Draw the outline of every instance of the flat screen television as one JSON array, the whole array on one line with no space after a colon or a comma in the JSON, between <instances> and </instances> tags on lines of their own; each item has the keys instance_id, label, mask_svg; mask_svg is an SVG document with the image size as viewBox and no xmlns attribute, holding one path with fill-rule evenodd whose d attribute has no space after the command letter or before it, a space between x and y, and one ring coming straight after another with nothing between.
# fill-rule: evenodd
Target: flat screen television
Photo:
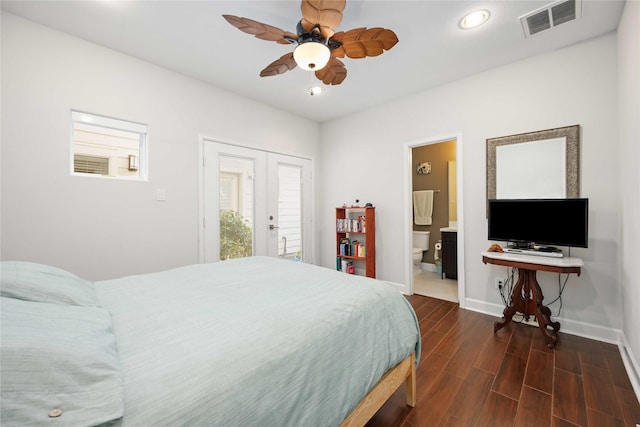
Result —
<instances>
[{"instance_id":1,"label":"flat screen television","mask_svg":"<svg viewBox=\"0 0 640 427\"><path fill-rule=\"evenodd\" d=\"M535 245L550 246L588 247L588 198L574 198L570 199L489 199L488 204L488 240L510 242L517 247L531 247Z\"/></svg>"}]
</instances>

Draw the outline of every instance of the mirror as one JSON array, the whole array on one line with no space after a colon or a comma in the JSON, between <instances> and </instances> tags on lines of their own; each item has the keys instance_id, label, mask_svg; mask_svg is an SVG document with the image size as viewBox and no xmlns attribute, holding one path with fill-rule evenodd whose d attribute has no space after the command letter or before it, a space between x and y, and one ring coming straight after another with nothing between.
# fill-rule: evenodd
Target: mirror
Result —
<instances>
[{"instance_id":1,"label":"mirror","mask_svg":"<svg viewBox=\"0 0 640 427\"><path fill-rule=\"evenodd\" d=\"M456 161L448 161L448 220L450 225L453 223L457 222L457 198L456 175Z\"/></svg>"},{"instance_id":2,"label":"mirror","mask_svg":"<svg viewBox=\"0 0 640 427\"><path fill-rule=\"evenodd\" d=\"M486 139L487 159L487 199L503 198L579 198L579 125L495 138Z\"/></svg>"}]
</instances>

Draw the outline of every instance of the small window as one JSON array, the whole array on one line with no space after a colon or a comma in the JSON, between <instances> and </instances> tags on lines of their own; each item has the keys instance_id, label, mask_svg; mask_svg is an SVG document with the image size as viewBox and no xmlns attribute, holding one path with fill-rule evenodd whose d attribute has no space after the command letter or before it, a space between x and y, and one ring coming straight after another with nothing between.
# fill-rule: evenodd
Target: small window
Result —
<instances>
[{"instance_id":1,"label":"small window","mask_svg":"<svg viewBox=\"0 0 640 427\"><path fill-rule=\"evenodd\" d=\"M110 178L132 179L147 180L146 160L147 138L147 125L72 110L72 175L98 176Z\"/></svg>"}]
</instances>

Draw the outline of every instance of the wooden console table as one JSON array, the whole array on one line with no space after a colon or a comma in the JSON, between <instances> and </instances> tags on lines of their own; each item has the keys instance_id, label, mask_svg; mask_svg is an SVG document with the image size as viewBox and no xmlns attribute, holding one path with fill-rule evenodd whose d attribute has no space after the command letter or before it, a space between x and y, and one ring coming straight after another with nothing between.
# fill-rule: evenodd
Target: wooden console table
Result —
<instances>
[{"instance_id":1,"label":"wooden console table","mask_svg":"<svg viewBox=\"0 0 640 427\"><path fill-rule=\"evenodd\" d=\"M535 315L539 327L547 342L547 346L552 349L557 342L560 323L551 320L551 310L543 304L543 293L536 279L536 271L543 271L569 274L574 273L580 276L581 268L584 264L582 259L572 257L560 258L493 252L481 252L483 263L518 268L518 279L512 291L510 303L503 312L503 320L494 323L494 333L508 324L515 313L519 312L526 316Z\"/></svg>"}]
</instances>

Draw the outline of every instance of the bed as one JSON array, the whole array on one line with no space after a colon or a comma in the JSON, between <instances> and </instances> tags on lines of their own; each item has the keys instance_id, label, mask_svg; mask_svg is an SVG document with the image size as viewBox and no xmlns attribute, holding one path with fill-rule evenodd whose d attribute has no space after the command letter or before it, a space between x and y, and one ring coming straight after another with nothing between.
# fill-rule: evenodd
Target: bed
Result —
<instances>
[{"instance_id":1,"label":"bed","mask_svg":"<svg viewBox=\"0 0 640 427\"><path fill-rule=\"evenodd\" d=\"M415 369L420 350L420 332L415 314L405 297L383 281L340 273L326 268L268 257L251 257L215 263L191 265L161 272L93 282L54 267L29 262L3 261L1 267L1 425L105 425L128 426L152 425L261 426L332 426L363 425L398 387L405 383L408 404L415 405Z\"/></svg>"}]
</instances>

